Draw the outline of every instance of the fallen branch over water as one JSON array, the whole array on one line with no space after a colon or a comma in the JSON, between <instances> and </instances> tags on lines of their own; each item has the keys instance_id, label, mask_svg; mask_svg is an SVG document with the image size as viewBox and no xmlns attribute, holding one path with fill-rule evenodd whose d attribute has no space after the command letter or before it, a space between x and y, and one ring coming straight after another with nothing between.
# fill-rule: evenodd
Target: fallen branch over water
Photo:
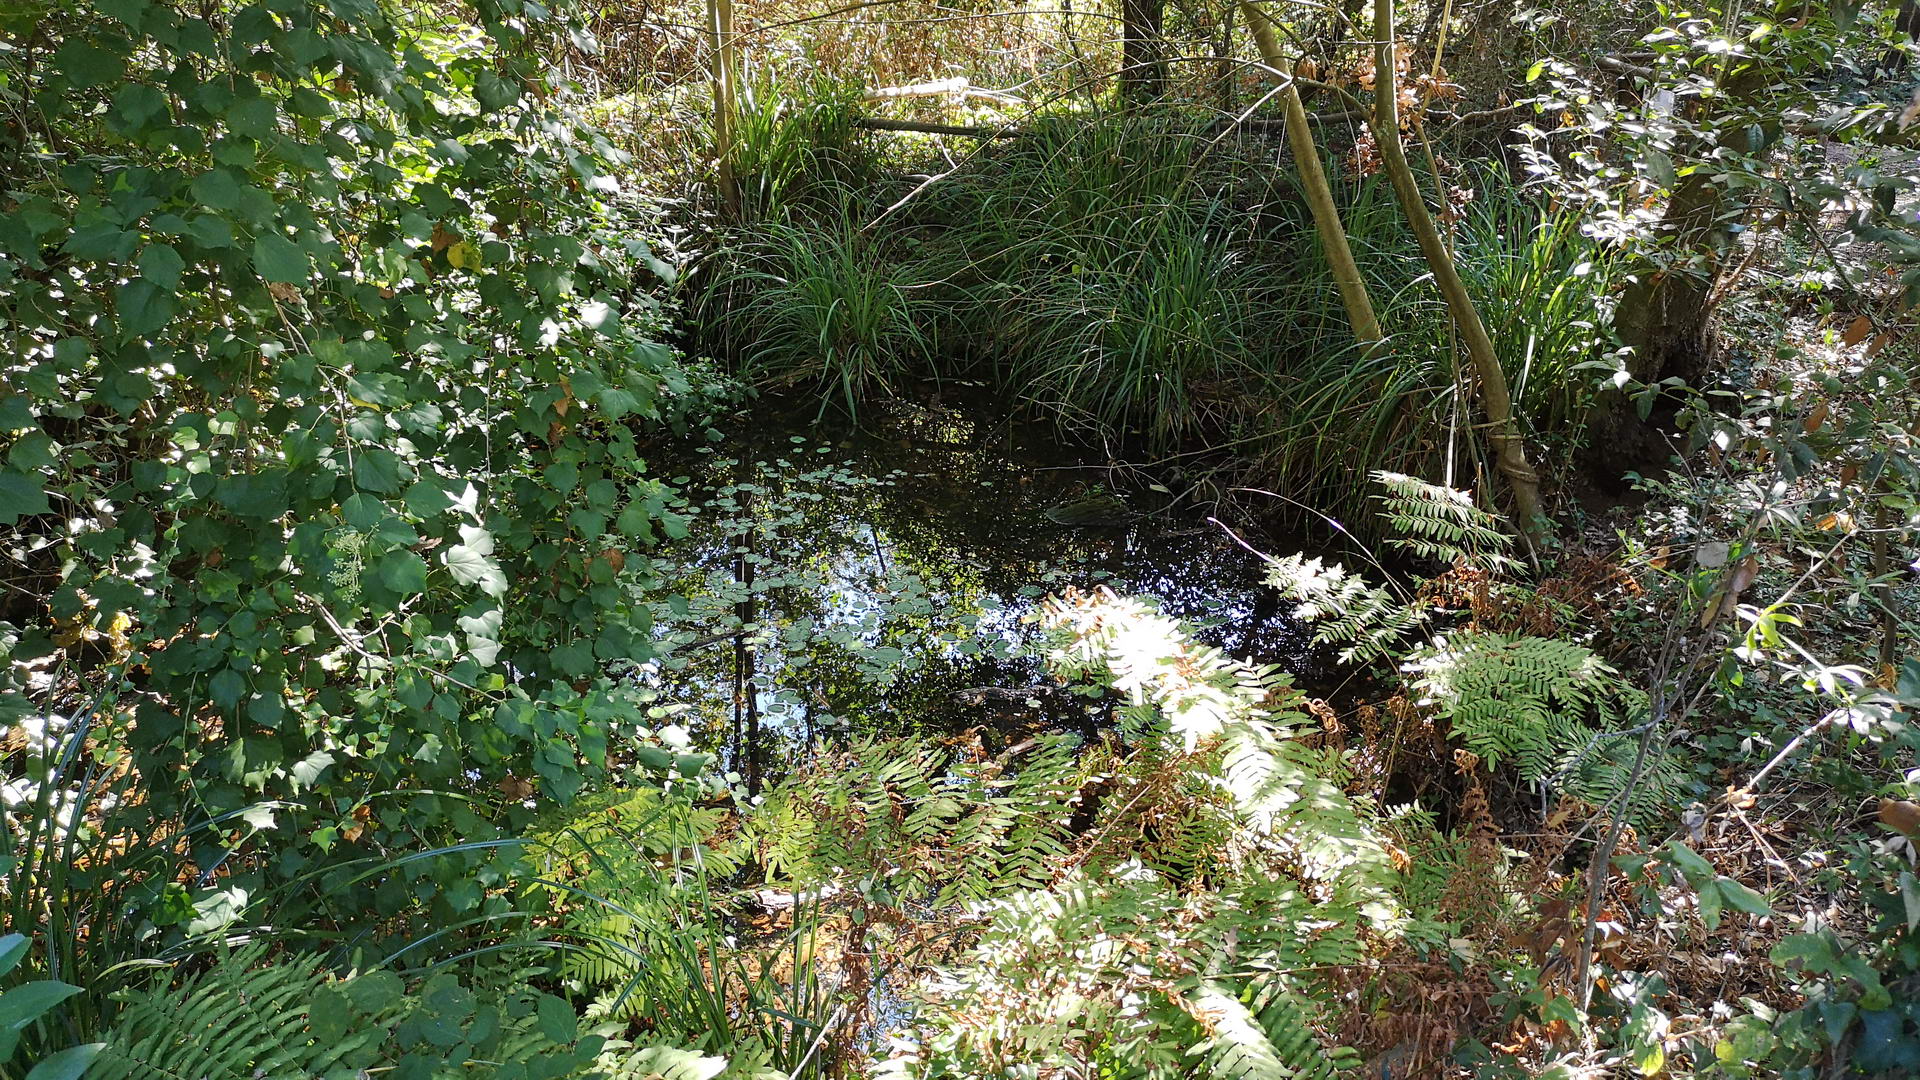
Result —
<instances>
[{"instance_id":1,"label":"fallen branch over water","mask_svg":"<svg viewBox=\"0 0 1920 1080\"><path fill-rule=\"evenodd\" d=\"M852 122L854 127L869 130L941 135L981 139L1022 137L1028 133L1020 127L1012 124L986 125L965 125L890 119L878 117L855 117ZM1461 114L1432 110L1425 115L1429 125L1453 127L1492 122L1533 110L1531 102ZM1278 133L1284 130L1285 119L1276 117L1235 118L1223 117L1195 130L1195 134L1209 134L1237 128ZM1307 114L1308 123L1315 126L1366 121L1370 113L1364 110L1343 110L1336 112Z\"/></svg>"}]
</instances>

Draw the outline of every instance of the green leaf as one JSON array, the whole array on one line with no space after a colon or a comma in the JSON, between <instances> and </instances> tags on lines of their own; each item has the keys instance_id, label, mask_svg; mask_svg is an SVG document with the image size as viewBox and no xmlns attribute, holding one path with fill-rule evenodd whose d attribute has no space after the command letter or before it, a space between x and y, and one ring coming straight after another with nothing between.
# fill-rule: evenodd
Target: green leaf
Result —
<instances>
[{"instance_id":1,"label":"green leaf","mask_svg":"<svg viewBox=\"0 0 1920 1080\"><path fill-rule=\"evenodd\" d=\"M406 491L403 497L409 511L419 518L430 519L452 507L453 503L442 488L430 481L422 479L410 486Z\"/></svg>"},{"instance_id":2,"label":"green leaf","mask_svg":"<svg viewBox=\"0 0 1920 1080\"><path fill-rule=\"evenodd\" d=\"M138 261L142 276L169 290L177 289L186 262L174 247L163 243L151 243L141 250Z\"/></svg>"},{"instance_id":3,"label":"green leaf","mask_svg":"<svg viewBox=\"0 0 1920 1080\"><path fill-rule=\"evenodd\" d=\"M48 1056L33 1067L26 1075L26 1080L78 1080L84 1075L98 1055L108 1045L102 1041L75 1046Z\"/></svg>"},{"instance_id":4,"label":"green leaf","mask_svg":"<svg viewBox=\"0 0 1920 1080\"><path fill-rule=\"evenodd\" d=\"M1772 909L1764 897L1735 880L1725 877L1719 877L1715 883L1727 905L1735 909L1751 915L1764 916L1772 914Z\"/></svg>"},{"instance_id":5,"label":"green leaf","mask_svg":"<svg viewBox=\"0 0 1920 1080\"><path fill-rule=\"evenodd\" d=\"M124 78L125 62L123 57L78 38L72 38L56 50L53 57L55 65L73 86L80 88L94 88L118 84Z\"/></svg>"},{"instance_id":6,"label":"green leaf","mask_svg":"<svg viewBox=\"0 0 1920 1080\"><path fill-rule=\"evenodd\" d=\"M1832 944L1823 934L1791 934L1774 946L1770 953L1770 959L1777 966L1785 967L1797 961L1809 972L1825 972L1831 970L1835 960Z\"/></svg>"},{"instance_id":7,"label":"green leaf","mask_svg":"<svg viewBox=\"0 0 1920 1080\"><path fill-rule=\"evenodd\" d=\"M378 1013L398 1003L403 996L404 985L398 975L388 971L373 971L360 976L345 984L345 993L357 1009L366 1014Z\"/></svg>"},{"instance_id":8,"label":"green leaf","mask_svg":"<svg viewBox=\"0 0 1920 1080\"><path fill-rule=\"evenodd\" d=\"M336 762L334 755L326 751L314 751L289 768L289 773L297 789L309 789L314 787L327 768Z\"/></svg>"},{"instance_id":9,"label":"green leaf","mask_svg":"<svg viewBox=\"0 0 1920 1080\"><path fill-rule=\"evenodd\" d=\"M366 448L354 457L354 477L356 485L363 490L382 493L391 493L400 491L402 487L402 464L398 456L391 451L376 446Z\"/></svg>"},{"instance_id":10,"label":"green leaf","mask_svg":"<svg viewBox=\"0 0 1920 1080\"><path fill-rule=\"evenodd\" d=\"M652 518L640 500L633 500L628 503L617 516L615 526L625 536L637 538L646 543L653 543Z\"/></svg>"},{"instance_id":11,"label":"green leaf","mask_svg":"<svg viewBox=\"0 0 1920 1080\"><path fill-rule=\"evenodd\" d=\"M572 1006L562 999L542 992L537 999L537 1021L542 1034L555 1044L571 1043L578 1035L578 1015Z\"/></svg>"},{"instance_id":12,"label":"green leaf","mask_svg":"<svg viewBox=\"0 0 1920 1080\"><path fill-rule=\"evenodd\" d=\"M1708 930L1714 929L1719 925L1723 904L1723 898L1717 882L1708 881L1699 885L1697 891L1700 917Z\"/></svg>"},{"instance_id":13,"label":"green leaf","mask_svg":"<svg viewBox=\"0 0 1920 1080\"><path fill-rule=\"evenodd\" d=\"M51 508L39 475L10 472L0 472L0 525L12 525L23 517L51 513Z\"/></svg>"},{"instance_id":14,"label":"green leaf","mask_svg":"<svg viewBox=\"0 0 1920 1080\"><path fill-rule=\"evenodd\" d=\"M310 1034L318 1041L324 1043L336 1040L347 1034L354 1019L352 1005L346 994L337 987L322 987L314 996L308 1008Z\"/></svg>"},{"instance_id":15,"label":"green leaf","mask_svg":"<svg viewBox=\"0 0 1920 1080\"><path fill-rule=\"evenodd\" d=\"M28 395L21 394L0 398L0 432L27 430L37 426L37 421L31 411Z\"/></svg>"},{"instance_id":16,"label":"green leaf","mask_svg":"<svg viewBox=\"0 0 1920 1080\"><path fill-rule=\"evenodd\" d=\"M476 74L474 82L475 97L483 112L497 112L512 105L521 97L521 89L517 84L488 71L482 70Z\"/></svg>"},{"instance_id":17,"label":"green leaf","mask_svg":"<svg viewBox=\"0 0 1920 1080\"><path fill-rule=\"evenodd\" d=\"M81 992L81 988L64 982L48 980L25 983L0 994L0 1029L17 1030L39 1018L65 1000Z\"/></svg>"},{"instance_id":18,"label":"green leaf","mask_svg":"<svg viewBox=\"0 0 1920 1080\"><path fill-rule=\"evenodd\" d=\"M17 933L10 933L0 938L0 974L4 974L13 970L27 953L30 943L26 937Z\"/></svg>"},{"instance_id":19,"label":"green leaf","mask_svg":"<svg viewBox=\"0 0 1920 1080\"><path fill-rule=\"evenodd\" d=\"M389 589L403 597L415 596L424 591L427 583L428 569L426 562L417 553L403 549L384 554L374 563L374 572L376 579Z\"/></svg>"},{"instance_id":20,"label":"green leaf","mask_svg":"<svg viewBox=\"0 0 1920 1080\"><path fill-rule=\"evenodd\" d=\"M246 678L238 671L230 667L225 667L210 680L209 693L215 704L224 709L233 709L248 693Z\"/></svg>"},{"instance_id":21,"label":"green leaf","mask_svg":"<svg viewBox=\"0 0 1920 1080\"><path fill-rule=\"evenodd\" d=\"M307 253L279 232L263 232L254 243L254 261L256 268L266 281L281 283L306 283L310 272Z\"/></svg>"},{"instance_id":22,"label":"green leaf","mask_svg":"<svg viewBox=\"0 0 1920 1080\"><path fill-rule=\"evenodd\" d=\"M213 169L195 178L189 185L190 192L197 201L211 209L218 211L229 211L238 207L241 196L241 186L231 173L223 169Z\"/></svg>"},{"instance_id":23,"label":"green leaf","mask_svg":"<svg viewBox=\"0 0 1920 1080\"><path fill-rule=\"evenodd\" d=\"M175 309L175 299L171 290L144 276L133 280L118 288L116 295L116 309L120 326L124 334L131 337L152 335L172 319Z\"/></svg>"},{"instance_id":24,"label":"green leaf","mask_svg":"<svg viewBox=\"0 0 1920 1080\"><path fill-rule=\"evenodd\" d=\"M237 885L212 887L196 891L193 898L195 916L186 924L186 932L190 937L218 932L240 920L250 904L251 895L248 889Z\"/></svg>"},{"instance_id":25,"label":"green leaf","mask_svg":"<svg viewBox=\"0 0 1920 1080\"><path fill-rule=\"evenodd\" d=\"M1711 878L1713 872L1711 864L1683 843L1675 841L1666 846L1665 853L1669 861L1675 865L1691 883L1702 878Z\"/></svg>"}]
</instances>

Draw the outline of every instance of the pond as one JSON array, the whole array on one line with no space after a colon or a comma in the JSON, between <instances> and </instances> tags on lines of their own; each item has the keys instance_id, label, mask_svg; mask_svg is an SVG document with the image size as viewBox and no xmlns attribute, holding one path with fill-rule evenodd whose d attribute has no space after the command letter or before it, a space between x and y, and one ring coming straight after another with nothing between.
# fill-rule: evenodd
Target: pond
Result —
<instances>
[{"instance_id":1,"label":"pond","mask_svg":"<svg viewBox=\"0 0 1920 1080\"><path fill-rule=\"evenodd\" d=\"M770 400L721 426L725 436L668 467L687 496L688 534L655 552L658 577L649 593L659 657L637 674L659 715L744 772L777 772L819 738L845 734L947 733L1002 746L1044 729L1079 731L1091 737L1107 722L1108 705L1065 694L1046 675L1035 648L1040 631L1023 618L1051 591L1102 586L1156 598L1166 611L1197 626L1201 639L1253 662L1277 664L1310 683L1326 664L1260 581L1261 562L1197 508L1137 469L1121 468L1061 439L1050 426L1019 423L990 408L898 400L863 410L859 424L813 424L814 409ZM1263 550L1295 551L1299 543L1254 535ZM739 749L750 741L762 749L759 761L746 761Z\"/></svg>"}]
</instances>

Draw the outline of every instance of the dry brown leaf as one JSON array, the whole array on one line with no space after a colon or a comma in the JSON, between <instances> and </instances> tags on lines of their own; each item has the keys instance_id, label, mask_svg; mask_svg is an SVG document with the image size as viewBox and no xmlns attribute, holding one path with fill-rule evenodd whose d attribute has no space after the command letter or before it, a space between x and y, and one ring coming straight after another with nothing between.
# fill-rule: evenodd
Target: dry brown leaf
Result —
<instances>
[{"instance_id":1,"label":"dry brown leaf","mask_svg":"<svg viewBox=\"0 0 1920 1080\"><path fill-rule=\"evenodd\" d=\"M1818 431L1829 414L1830 410L1829 403L1823 400L1816 404L1803 423L1803 429L1806 434L1812 434Z\"/></svg>"},{"instance_id":2,"label":"dry brown leaf","mask_svg":"<svg viewBox=\"0 0 1920 1080\"><path fill-rule=\"evenodd\" d=\"M1920 804L1913 801L1882 798L1879 803L1878 818L1884 824L1911 837L1920 838Z\"/></svg>"},{"instance_id":3,"label":"dry brown leaf","mask_svg":"<svg viewBox=\"0 0 1920 1080\"><path fill-rule=\"evenodd\" d=\"M1721 586L1709 602L1701 616L1700 625L1703 629L1709 626L1721 615L1731 616L1737 609L1740 594L1757 578L1759 567L1757 556L1749 555L1738 564L1723 579Z\"/></svg>"},{"instance_id":4,"label":"dry brown leaf","mask_svg":"<svg viewBox=\"0 0 1920 1080\"><path fill-rule=\"evenodd\" d=\"M1893 340L1893 334L1883 332L1875 336L1864 351L1863 357L1869 359L1873 358L1888 344Z\"/></svg>"},{"instance_id":5,"label":"dry brown leaf","mask_svg":"<svg viewBox=\"0 0 1920 1080\"><path fill-rule=\"evenodd\" d=\"M1842 336L1843 343L1849 346L1857 345L1866 340L1873 331L1873 324L1871 319L1865 315L1859 315L1849 325Z\"/></svg>"}]
</instances>

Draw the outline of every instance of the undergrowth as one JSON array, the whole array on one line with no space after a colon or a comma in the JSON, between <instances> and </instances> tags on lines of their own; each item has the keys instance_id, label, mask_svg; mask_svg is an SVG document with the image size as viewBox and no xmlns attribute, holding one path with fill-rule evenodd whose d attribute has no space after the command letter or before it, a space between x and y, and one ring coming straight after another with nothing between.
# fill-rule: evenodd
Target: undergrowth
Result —
<instances>
[{"instance_id":1,"label":"undergrowth","mask_svg":"<svg viewBox=\"0 0 1920 1080\"><path fill-rule=\"evenodd\" d=\"M1198 440L1235 447L1250 474L1336 512L1355 508L1353 461L1421 475L1476 476L1464 356L1431 284L1416 274L1414 243L1383 180L1331 163L1346 227L1390 338L1371 350L1355 343L1327 279L1311 220L1287 168L1272 165L1279 144L1259 133L1220 133L1171 109L1039 116L1008 137L960 157L915 163L913 175L890 181L876 167L883 145L863 143L871 167L848 165L855 149L839 127L806 118L841 115L833 97L811 100L807 88L767 83L758 90L752 161L768 155L801 167L778 172L781 190L814 192L813 199L765 198L764 209L726 232L695 306L714 350L760 386L822 385L852 415L870 395L902 392L914 380L973 379L1088 433L1120 433L1152 450L1180 449ZM1550 464L1567 460L1598 379L1589 368L1603 353L1598 311L1614 279L1612 264L1571 213L1552 211L1495 166L1470 166L1442 177L1451 209L1443 216L1465 279L1481 304L1528 430L1553 433ZM822 130L818 167L797 143Z\"/></svg>"}]
</instances>

